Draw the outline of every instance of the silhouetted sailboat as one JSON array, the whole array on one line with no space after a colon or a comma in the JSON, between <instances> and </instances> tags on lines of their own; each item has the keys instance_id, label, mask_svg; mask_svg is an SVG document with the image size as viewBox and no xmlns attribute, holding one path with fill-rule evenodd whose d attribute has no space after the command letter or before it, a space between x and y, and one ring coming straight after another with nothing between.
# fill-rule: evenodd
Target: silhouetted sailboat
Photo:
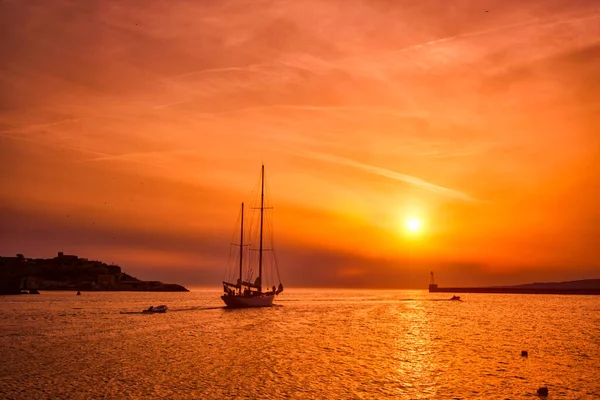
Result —
<instances>
[{"instance_id":1,"label":"silhouetted sailboat","mask_svg":"<svg viewBox=\"0 0 600 400\"><path fill-rule=\"evenodd\" d=\"M239 263L237 266L237 279L235 283L223 281L224 294L221 296L227 307L232 308L265 307L271 306L276 295L283 291L283 286L279 279L279 274L275 260L273 249L266 249L263 247L264 241L264 218L265 210L271 207L265 207L265 185L264 164L261 169L260 196L260 207L256 207L260 210L260 222L258 236L259 248L249 250L258 250L258 260L253 260L252 256L245 260L244 255L244 250L248 245L244 245L244 202L241 206L240 229L239 244L231 243L232 246L239 246ZM263 291L263 284L266 283L264 267L264 254L267 250L271 256L272 265L277 273L278 287L272 286L271 290ZM258 267L258 275L252 283L254 271L254 261L257 261ZM244 263L246 260L246 268L244 271ZM274 275L269 277L273 279Z\"/></svg>"}]
</instances>

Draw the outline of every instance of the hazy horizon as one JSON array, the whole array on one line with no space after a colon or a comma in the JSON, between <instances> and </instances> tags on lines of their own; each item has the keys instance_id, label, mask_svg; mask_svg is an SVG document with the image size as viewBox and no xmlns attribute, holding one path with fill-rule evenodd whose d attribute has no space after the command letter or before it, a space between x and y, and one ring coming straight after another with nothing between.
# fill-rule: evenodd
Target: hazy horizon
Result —
<instances>
[{"instance_id":1,"label":"hazy horizon","mask_svg":"<svg viewBox=\"0 0 600 400\"><path fill-rule=\"evenodd\" d=\"M264 162L274 213L275 241L283 285L301 287L349 287L426 288L432 269L440 285L487 285L600 278L597 244L600 228L600 6L595 1L419 1L205 1L148 2L0 0L1 39L0 118L0 255L53 258L58 251L116 264L140 279L220 287L240 202L248 200Z\"/></svg>"},{"instance_id":2,"label":"hazy horizon","mask_svg":"<svg viewBox=\"0 0 600 400\"><path fill-rule=\"evenodd\" d=\"M319 264L311 268L299 268L291 270L284 265L279 266L280 271L292 274L281 276L286 288L328 289L405 289L410 290L427 289L431 270L435 275L435 280L441 287L458 286L517 285L538 282L552 282L573 281L587 279L600 279L596 270L578 270L571 274L560 271L550 274L542 269L527 269L517 273L503 274L481 274L479 265L445 264L438 265L417 263L408 261L404 263L386 261L370 264L376 270L366 274L349 275L339 280L339 271L347 270L347 266L357 262L372 262L359 259L340 264L333 263L328 275L322 273L323 265ZM221 282L224 278L225 258L221 265L199 271L188 269L173 270L168 268L149 268L142 263L120 264L118 262L99 259L82 254L75 254L80 257L120 266L123 272L142 280L159 280L163 282L180 284L189 289L198 288L221 290ZM56 254L37 256L33 254L23 254L27 258L54 258ZM1 254L0 257L14 257L15 255ZM462 275L468 270L473 274L469 276ZM548 279L538 279L543 275ZM315 280L315 275L321 279Z\"/></svg>"}]
</instances>

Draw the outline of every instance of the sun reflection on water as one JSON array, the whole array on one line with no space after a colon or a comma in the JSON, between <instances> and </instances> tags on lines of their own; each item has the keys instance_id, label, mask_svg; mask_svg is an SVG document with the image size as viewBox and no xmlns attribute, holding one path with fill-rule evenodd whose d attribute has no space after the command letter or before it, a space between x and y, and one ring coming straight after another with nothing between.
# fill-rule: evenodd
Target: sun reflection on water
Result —
<instances>
[{"instance_id":1,"label":"sun reflection on water","mask_svg":"<svg viewBox=\"0 0 600 400\"><path fill-rule=\"evenodd\" d=\"M440 295L419 291L296 290L281 297L278 307L260 310L223 310L217 292L193 292L188 294L92 293L80 297L58 293L44 293L42 297L27 296L0 303L0 345L3 361L0 365L0 394L8 398L38 398L42 390L50 398L90 399L98 396L109 399L128 397L187 399L192 398L254 398L399 399L516 398L531 396L539 386L548 385L556 398L585 398L587 391L600 389L594 372L600 369L597 325L591 317L600 309L594 297L535 296L469 295L465 302L449 302ZM169 312L161 315L123 314L119 311L141 310L153 303L169 304ZM529 349L529 358L519 356L522 349Z\"/></svg>"}]
</instances>

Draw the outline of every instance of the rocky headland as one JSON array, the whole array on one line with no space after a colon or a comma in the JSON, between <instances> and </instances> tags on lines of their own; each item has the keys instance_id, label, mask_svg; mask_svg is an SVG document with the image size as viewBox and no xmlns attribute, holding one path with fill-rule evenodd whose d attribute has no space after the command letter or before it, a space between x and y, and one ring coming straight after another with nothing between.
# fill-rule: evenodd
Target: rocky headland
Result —
<instances>
[{"instance_id":1,"label":"rocky headland","mask_svg":"<svg viewBox=\"0 0 600 400\"><path fill-rule=\"evenodd\" d=\"M143 281L125 273L116 265L108 265L100 261L93 261L73 255L66 255L59 251L58 256L50 259L34 258L27 258L20 254L15 257L0 257L0 294L10 294L33 293L42 290L104 291L139 291L162 292L190 292L184 287L177 284L169 284L156 281Z\"/></svg>"}]
</instances>

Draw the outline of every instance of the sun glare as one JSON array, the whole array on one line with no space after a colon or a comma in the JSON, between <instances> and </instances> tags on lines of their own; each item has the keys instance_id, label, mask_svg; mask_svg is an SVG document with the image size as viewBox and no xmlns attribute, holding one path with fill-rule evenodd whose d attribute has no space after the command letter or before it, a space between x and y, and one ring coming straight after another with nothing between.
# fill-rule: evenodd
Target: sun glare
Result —
<instances>
[{"instance_id":1,"label":"sun glare","mask_svg":"<svg viewBox=\"0 0 600 400\"><path fill-rule=\"evenodd\" d=\"M421 221L415 218L410 218L406 220L405 225L406 229L411 233L415 233L421 230L422 225Z\"/></svg>"}]
</instances>

